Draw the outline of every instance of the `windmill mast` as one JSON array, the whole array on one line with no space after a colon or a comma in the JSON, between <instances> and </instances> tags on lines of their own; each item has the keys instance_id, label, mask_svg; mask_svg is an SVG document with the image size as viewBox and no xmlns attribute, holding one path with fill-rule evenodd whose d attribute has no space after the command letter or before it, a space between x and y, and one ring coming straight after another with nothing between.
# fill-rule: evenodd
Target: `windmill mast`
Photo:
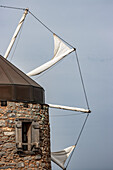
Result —
<instances>
[{"instance_id":1,"label":"windmill mast","mask_svg":"<svg viewBox=\"0 0 113 170\"><path fill-rule=\"evenodd\" d=\"M25 11L21 19L20 20L18 25L11 40L9 45L4 56L4 58L6 58L7 59L12 48L18 34L23 24L27 14L28 14L28 9L29 8L25 9Z\"/></svg>"}]
</instances>

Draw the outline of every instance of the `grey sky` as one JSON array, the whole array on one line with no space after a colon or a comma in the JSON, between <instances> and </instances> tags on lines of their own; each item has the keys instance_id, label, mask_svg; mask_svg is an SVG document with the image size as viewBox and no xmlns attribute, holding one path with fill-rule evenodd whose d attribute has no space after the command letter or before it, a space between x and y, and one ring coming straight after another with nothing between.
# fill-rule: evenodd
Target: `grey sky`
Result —
<instances>
[{"instance_id":1,"label":"grey sky","mask_svg":"<svg viewBox=\"0 0 113 170\"><path fill-rule=\"evenodd\" d=\"M113 0L68 0L70 1L60 0L54 1L50 0L46 1L42 0L21 0L17 1L11 0L10 1L4 0L0 0L0 4L28 8L51 29L57 34L74 46L77 50L89 101L90 108L92 111L71 161L67 170L113 170L113 137L112 133L113 125L113 75L112 69L113 61ZM38 83L44 87L46 94L46 103L50 103L82 107L86 107L86 105L84 97L80 79L77 65L74 53L65 58L65 59L54 67L49 71L41 76L34 78ZM18 44L13 57L12 62L26 73L40 65L51 59L53 55L53 38L52 34L36 21L32 16L28 14L22 30ZM50 109L51 140L51 147L52 151L56 151L74 144L77 138L84 120L86 115L82 115L59 117L54 117L54 115L68 115L73 113L71 112L62 111ZM23 11L12 10L8 9L0 8L0 54L4 55L11 38L22 15ZM60 170L57 165L52 164L53 170ZM10 61L13 54L14 47L9 57Z\"/></svg>"}]
</instances>

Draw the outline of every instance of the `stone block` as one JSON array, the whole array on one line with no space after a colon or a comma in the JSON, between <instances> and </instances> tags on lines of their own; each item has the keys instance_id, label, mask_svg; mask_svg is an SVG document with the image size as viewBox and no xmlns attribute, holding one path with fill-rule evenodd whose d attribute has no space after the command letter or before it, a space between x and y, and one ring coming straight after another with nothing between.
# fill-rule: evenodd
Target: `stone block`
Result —
<instances>
[{"instance_id":1,"label":"stone block","mask_svg":"<svg viewBox=\"0 0 113 170\"><path fill-rule=\"evenodd\" d=\"M0 118L1 119L7 119L7 116L3 116L1 117Z\"/></svg>"},{"instance_id":2,"label":"stone block","mask_svg":"<svg viewBox=\"0 0 113 170\"><path fill-rule=\"evenodd\" d=\"M34 164L30 164L30 166L32 169L35 165Z\"/></svg>"},{"instance_id":3,"label":"stone block","mask_svg":"<svg viewBox=\"0 0 113 170\"><path fill-rule=\"evenodd\" d=\"M32 158L30 157L24 157L24 160L32 160Z\"/></svg>"},{"instance_id":4,"label":"stone block","mask_svg":"<svg viewBox=\"0 0 113 170\"><path fill-rule=\"evenodd\" d=\"M7 122L10 124L13 124L15 122L13 120L9 120L8 118Z\"/></svg>"},{"instance_id":5,"label":"stone block","mask_svg":"<svg viewBox=\"0 0 113 170\"><path fill-rule=\"evenodd\" d=\"M0 113L4 114L2 113L4 113L3 109L0 108Z\"/></svg>"},{"instance_id":6,"label":"stone block","mask_svg":"<svg viewBox=\"0 0 113 170\"><path fill-rule=\"evenodd\" d=\"M1 166L5 165L5 162L0 162L0 166L3 165Z\"/></svg>"},{"instance_id":7,"label":"stone block","mask_svg":"<svg viewBox=\"0 0 113 170\"><path fill-rule=\"evenodd\" d=\"M7 116L9 117L15 117L15 113L12 113Z\"/></svg>"},{"instance_id":8,"label":"stone block","mask_svg":"<svg viewBox=\"0 0 113 170\"><path fill-rule=\"evenodd\" d=\"M40 160L41 159L41 155L36 155L35 158L35 160Z\"/></svg>"},{"instance_id":9,"label":"stone block","mask_svg":"<svg viewBox=\"0 0 113 170\"><path fill-rule=\"evenodd\" d=\"M21 114L17 114L17 117L21 117Z\"/></svg>"},{"instance_id":10,"label":"stone block","mask_svg":"<svg viewBox=\"0 0 113 170\"><path fill-rule=\"evenodd\" d=\"M40 164L42 165L40 166L45 167L46 164L44 162Z\"/></svg>"},{"instance_id":11,"label":"stone block","mask_svg":"<svg viewBox=\"0 0 113 170\"><path fill-rule=\"evenodd\" d=\"M15 144L11 143L6 143L5 145L4 143L4 148L11 148L15 147Z\"/></svg>"},{"instance_id":12,"label":"stone block","mask_svg":"<svg viewBox=\"0 0 113 170\"><path fill-rule=\"evenodd\" d=\"M0 152L0 156L1 158L4 154L5 156L5 152Z\"/></svg>"},{"instance_id":13,"label":"stone block","mask_svg":"<svg viewBox=\"0 0 113 170\"><path fill-rule=\"evenodd\" d=\"M0 127L3 126L5 126L5 120L0 120Z\"/></svg>"},{"instance_id":14,"label":"stone block","mask_svg":"<svg viewBox=\"0 0 113 170\"><path fill-rule=\"evenodd\" d=\"M36 162L37 167L39 167L40 163L39 165L39 161Z\"/></svg>"},{"instance_id":15,"label":"stone block","mask_svg":"<svg viewBox=\"0 0 113 170\"><path fill-rule=\"evenodd\" d=\"M15 163L7 163L7 166L15 166L17 164Z\"/></svg>"},{"instance_id":16,"label":"stone block","mask_svg":"<svg viewBox=\"0 0 113 170\"><path fill-rule=\"evenodd\" d=\"M15 167L9 166L3 166L5 167L0 167L0 169L4 170L3 169L11 170L11 169Z\"/></svg>"},{"instance_id":17,"label":"stone block","mask_svg":"<svg viewBox=\"0 0 113 170\"><path fill-rule=\"evenodd\" d=\"M13 110L14 113L17 113L17 110Z\"/></svg>"},{"instance_id":18,"label":"stone block","mask_svg":"<svg viewBox=\"0 0 113 170\"><path fill-rule=\"evenodd\" d=\"M12 110L7 110L7 113L12 113Z\"/></svg>"},{"instance_id":19,"label":"stone block","mask_svg":"<svg viewBox=\"0 0 113 170\"><path fill-rule=\"evenodd\" d=\"M14 130L13 132L4 132L4 135L9 136L14 135L15 134Z\"/></svg>"},{"instance_id":20,"label":"stone block","mask_svg":"<svg viewBox=\"0 0 113 170\"><path fill-rule=\"evenodd\" d=\"M17 165L18 168L23 168L24 166L24 162L19 162Z\"/></svg>"}]
</instances>

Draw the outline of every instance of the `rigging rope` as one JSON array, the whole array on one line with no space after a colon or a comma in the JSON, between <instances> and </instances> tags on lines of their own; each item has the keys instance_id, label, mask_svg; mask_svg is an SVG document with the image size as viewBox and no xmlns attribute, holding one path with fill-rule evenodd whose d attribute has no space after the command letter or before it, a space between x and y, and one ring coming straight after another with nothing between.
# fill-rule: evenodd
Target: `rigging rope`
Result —
<instances>
[{"instance_id":1,"label":"rigging rope","mask_svg":"<svg viewBox=\"0 0 113 170\"><path fill-rule=\"evenodd\" d=\"M14 56L14 54L17 48L18 42L19 44L20 36L21 34L23 29L23 25L22 25L18 38L16 44L12 55L10 60L11 62ZM23 22L23 24L24 24L24 23Z\"/></svg>"},{"instance_id":2,"label":"rigging rope","mask_svg":"<svg viewBox=\"0 0 113 170\"><path fill-rule=\"evenodd\" d=\"M53 34L55 33L48 27L39 19L29 10L29 13L39 22L47 29L49 30L47 31L49 31Z\"/></svg>"},{"instance_id":3,"label":"rigging rope","mask_svg":"<svg viewBox=\"0 0 113 170\"><path fill-rule=\"evenodd\" d=\"M76 112L75 114L71 114L65 115L67 114L55 115L50 115L50 117L60 117L71 116L75 116L83 114L87 114L85 113L79 113L77 114Z\"/></svg>"},{"instance_id":4,"label":"rigging rope","mask_svg":"<svg viewBox=\"0 0 113 170\"><path fill-rule=\"evenodd\" d=\"M27 11L39 22L49 31L53 34L54 34L58 37L68 45L74 49L75 50L77 49L66 41L56 34L47 26L39 19L29 10ZM12 9L21 10L26 10L26 8L20 8L16 7L6 6L0 5L0 7Z\"/></svg>"},{"instance_id":5,"label":"rigging rope","mask_svg":"<svg viewBox=\"0 0 113 170\"><path fill-rule=\"evenodd\" d=\"M82 74L80 65L78 57L76 50L75 53L77 61L79 71L82 85L84 93L87 106L88 110L90 110L89 107L88 99L87 94L86 92L84 83Z\"/></svg>"},{"instance_id":6,"label":"rigging rope","mask_svg":"<svg viewBox=\"0 0 113 170\"><path fill-rule=\"evenodd\" d=\"M76 142L75 144L76 147L77 146L78 143L84 128L88 118L89 114L89 112L86 117L80 132ZM68 167L70 161L75 150L75 147L72 152L70 156L65 169Z\"/></svg>"},{"instance_id":7,"label":"rigging rope","mask_svg":"<svg viewBox=\"0 0 113 170\"><path fill-rule=\"evenodd\" d=\"M0 7L13 9L20 10L25 10L25 8L20 8L16 7L6 6L0 5Z\"/></svg>"},{"instance_id":8,"label":"rigging rope","mask_svg":"<svg viewBox=\"0 0 113 170\"><path fill-rule=\"evenodd\" d=\"M73 50L76 50L75 47L74 47L66 41L56 34L48 27L39 19L29 10L29 13L39 22L49 31L53 34L54 34L68 45L73 48L75 49Z\"/></svg>"}]
</instances>

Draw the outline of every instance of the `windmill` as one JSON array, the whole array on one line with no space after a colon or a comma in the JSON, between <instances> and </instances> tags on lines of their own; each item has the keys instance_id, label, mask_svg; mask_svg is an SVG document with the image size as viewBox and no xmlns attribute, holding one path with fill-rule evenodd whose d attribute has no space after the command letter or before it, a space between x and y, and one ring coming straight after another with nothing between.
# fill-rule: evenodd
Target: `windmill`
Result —
<instances>
[{"instance_id":1,"label":"windmill","mask_svg":"<svg viewBox=\"0 0 113 170\"><path fill-rule=\"evenodd\" d=\"M30 14L37 20L47 29L53 34L54 42L54 55L51 60L33 70L28 73L27 72L27 76L36 76L44 72L50 68L54 65L56 65L59 61L63 59L71 53L75 53L77 61L80 74L81 80L83 87L85 97L87 105L87 109L75 107L65 106L53 104L47 104L52 108L61 109L75 111L80 112L87 113L87 115L80 132L76 142L75 143L75 144L69 147L57 152L52 152L51 155L51 160L54 162L63 169L66 169L69 163L75 149L76 145L77 145L83 130L89 115L90 111L87 97L84 84L83 79L79 62L76 50L76 48L75 48L60 37L57 35L52 31L44 24L28 9L20 9L25 11L21 19L20 20L15 32L8 47L4 56L4 58L6 58L7 59L9 55L18 34L23 24L27 14L29 13ZM69 159L67 164L65 167L64 165L68 157L69 157ZM2 6L0 7L4 7L6 6ZM21 8L17 8L15 9L19 9Z\"/></svg>"}]
</instances>

